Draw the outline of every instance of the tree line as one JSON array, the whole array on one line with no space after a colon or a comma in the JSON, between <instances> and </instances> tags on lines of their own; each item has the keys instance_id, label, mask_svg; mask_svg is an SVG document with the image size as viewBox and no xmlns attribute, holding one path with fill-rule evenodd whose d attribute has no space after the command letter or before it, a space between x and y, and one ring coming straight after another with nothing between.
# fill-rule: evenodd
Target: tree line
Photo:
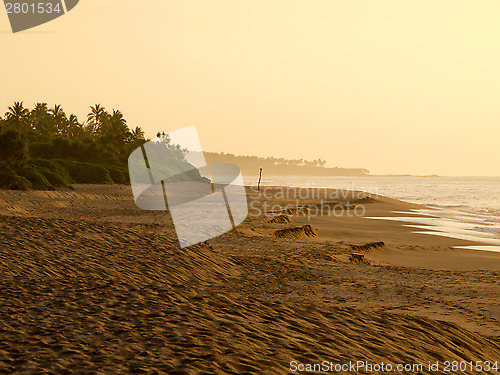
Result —
<instances>
[{"instance_id":1,"label":"tree line","mask_svg":"<svg viewBox=\"0 0 500 375\"><path fill-rule=\"evenodd\" d=\"M111 113L99 104L91 106L86 121L80 122L76 115L72 114L68 116L59 104L49 108L48 103L36 103L33 109L26 108L22 102L15 102L8 110L4 116L0 116L0 132L11 130L21 133L28 142L48 142L58 138L85 141L90 142L94 141L108 147L112 147L114 152L119 153L120 149L127 148L132 148L145 140L145 135L142 129L138 126L132 129L128 127L127 122L121 111L113 109Z\"/></svg>"},{"instance_id":2,"label":"tree line","mask_svg":"<svg viewBox=\"0 0 500 375\"><path fill-rule=\"evenodd\" d=\"M211 163L230 163L238 165L244 175L258 175L261 167L267 175L275 175L284 176L288 175L307 176L363 176L369 173L368 169L358 168L340 168L336 167L330 168L326 167L326 160L319 159L311 161L300 159L290 159L271 157L263 157L236 155L228 153L221 153L205 152L206 160Z\"/></svg>"},{"instance_id":3,"label":"tree line","mask_svg":"<svg viewBox=\"0 0 500 375\"><path fill-rule=\"evenodd\" d=\"M47 103L36 103L33 108L26 108L23 102L15 102L0 119L0 188L13 189L22 189L37 188L52 189L58 186L66 186L72 183L124 183L129 182L127 163L130 153L147 141L143 130L138 126L131 128L120 110L107 111L101 104L92 105L83 123L75 114L67 114L59 104L49 107ZM282 175L324 176L339 175L366 175L369 171L359 168L326 168L326 160L319 159L311 161L300 159L289 159L269 157L243 156L221 153L205 153L208 162L225 162L239 165L245 175L256 175L261 167L267 174ZM184 157L186 151L171 143L167 134L157 133L164 153L166 148L171 156L180 163L185 162Z\"/></svg>"},{"instance_id":4,"label":"tree line","mask_svg":"<svg viewBox=\"0 0 500 375\"><path fill-rule=\"evenodd\" d=\"M127 162L129 154L146 141L144 131L138 126L130 128L121 111L117 110L108 111L100 104L92 105L86 119L82 122L73 114L67 115L61 105L49 107L47 103L36 103L33 108L26 108L23 102L15 102L0 119L0 187L25 189L31 187L53 188L58 185L65 185L72 182L93 183L101 183L124 182L128 181Z\"/></svg>"}]
</instances>

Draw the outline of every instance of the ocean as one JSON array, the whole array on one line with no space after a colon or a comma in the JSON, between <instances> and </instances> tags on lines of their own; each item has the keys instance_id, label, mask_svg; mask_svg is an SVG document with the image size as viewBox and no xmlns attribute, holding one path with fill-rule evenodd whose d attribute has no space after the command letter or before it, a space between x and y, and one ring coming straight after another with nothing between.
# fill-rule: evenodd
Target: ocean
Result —
<instances>
[{"instance_id":1,"label":"ocean","mask_svg":"<svg viewBox=\"0 0 500 375\"><path fill-rule=\"evenodd\" d=\"M335 188L362 191L423 205L428 209L410 211L402 219L399 213L393 217L382 218L386 220L398 220L409 226L415 228L415 232L469 240L481 243L481 246L471 246L459 247L468 249L500 252L500 177L412 177L408 176L352 177L315 177L293 176L263 176L261 185L321 188ZM255 185L258 177L245 177L246 184Z\"/></svg>"}]
</instances>

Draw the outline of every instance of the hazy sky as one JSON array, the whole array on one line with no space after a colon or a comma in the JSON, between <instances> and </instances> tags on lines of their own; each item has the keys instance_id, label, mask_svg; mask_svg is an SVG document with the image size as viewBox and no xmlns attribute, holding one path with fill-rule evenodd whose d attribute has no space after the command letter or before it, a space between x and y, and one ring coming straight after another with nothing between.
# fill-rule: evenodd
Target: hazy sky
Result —
<instances>
[{"instance_id":1,"label":"hazy sky","mask_svg":"<svg viewBox=\"0 0 500 375\"><path fill-rule=\"evenodd\" d=\"M37 101L62 104L67 113L75 113L83 121L89 106L99 102L108 109L121 109L131 126L141 125L148 136L196 124L204 150L293 158L326 159L329 166L364 167L375 173L397 173L459 175L500 175L500 1L324 0L174 0L81 0L79 5L65 16L26 32L12 34L5 11L0 12L0 113L4 113L13 101L24 101L29 108Z\"/></svg>"}]
</instances>

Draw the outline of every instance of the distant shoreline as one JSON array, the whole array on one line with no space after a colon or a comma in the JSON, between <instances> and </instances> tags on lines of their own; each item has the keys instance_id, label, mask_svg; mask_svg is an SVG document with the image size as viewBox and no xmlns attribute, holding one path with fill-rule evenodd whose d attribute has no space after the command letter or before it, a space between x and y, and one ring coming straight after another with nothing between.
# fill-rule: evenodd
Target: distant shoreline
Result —
<instances>
[{"instance_id":1,"label":"distant shoreline","mask_svg":"<svg viewBox=\"0 0 500 375\"><path fill-rule=\"evenodd\" d=\"M450 176L430 175L421 175L399 174L383 174L377 175L373 174L355 175L308 175L294 174L296 175L290 174L269 174L268 177L327 177L417 177L426 178L430 177L434 178L449 177L456 177L454 176ZM259 174L244 174L245 176L252 177L259 177ZM476 176L462 176L464 177L474 177ZM494 176L485 176L488 177L496 177ZM463 177L461 176L456 176L457 177Z\"/></svg>"}]
</instances>

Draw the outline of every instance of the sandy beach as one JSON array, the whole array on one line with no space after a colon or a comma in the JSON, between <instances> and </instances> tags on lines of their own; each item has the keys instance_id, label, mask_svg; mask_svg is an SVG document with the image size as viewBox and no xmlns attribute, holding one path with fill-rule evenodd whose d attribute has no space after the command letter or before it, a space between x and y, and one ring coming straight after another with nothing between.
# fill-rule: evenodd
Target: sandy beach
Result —
<instances>
[{"instance_id":1,"label":"sandy beach","mask_svg":"<svg viewBox=\"0 0 500 375\"><path fill-rule=\"evenodd\" d=\"M285 222L268 222L280 212L296 204L296 197L280 197L278 188L267 188L265 197L248 188L251 215L239 228L207 242L181 250L168 212L142 211L135 206L129 185L73 185L73 189L63 188L53 191L0 191L0 373L44 373L287 374L300 364L366 362L373 364L423 364L422 370L404 373L436 374L426 366L439 360L442 371L444 361L500 361L500 253L453 249L471 242L419 234L399 223L349 215L351 202L365 210L365 216L388 216L393 211L405 211L419 206L378 196L365 200L349 195L335 202L346 207L344 215L308 215L319 203L317 198L299 200L303 211L289 213ZM351 253L361 254L365 262L351 262ZM478 373L466 369L447 373ZM354 373L343 369L332 373ZM356 373L378 373L361 369ZM362 246L384 242L379 246Z\"/></svg>"}]
</instances>

